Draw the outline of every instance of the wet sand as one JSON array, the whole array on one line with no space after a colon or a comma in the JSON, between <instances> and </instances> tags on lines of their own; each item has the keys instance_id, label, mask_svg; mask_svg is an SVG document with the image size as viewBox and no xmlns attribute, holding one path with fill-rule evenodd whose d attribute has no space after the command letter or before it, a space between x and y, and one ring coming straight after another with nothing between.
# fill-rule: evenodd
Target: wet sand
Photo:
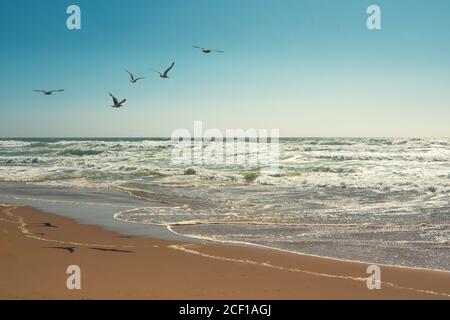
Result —
<instances>
[{"instance_id":1,"label":"wet sand","mask_svg":"<svg viewBox=\"0 0 450 320\"><path fill-rule=\"evenodd\" d=\"M30 207L0 206L0 299L7 299L450 299L450 273L426 270L381 266L381 290L369 290L366 284L367 264L343 261L244 246L214 244L210 243L188 243L168 241L136 236L126 236L91 225L81 224L66 218L41 212ZM66 286L66 270L71 264L81 267L81 290L69 290Z\"/></svg>"}]
</instances>

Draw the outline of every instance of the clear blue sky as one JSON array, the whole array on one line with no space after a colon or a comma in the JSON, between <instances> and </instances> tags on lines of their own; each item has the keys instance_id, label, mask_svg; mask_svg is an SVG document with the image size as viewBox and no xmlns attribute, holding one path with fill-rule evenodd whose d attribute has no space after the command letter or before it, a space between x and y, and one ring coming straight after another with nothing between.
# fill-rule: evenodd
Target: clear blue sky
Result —
<instances>
[{"instance_id":1,"label":"clear blue sky","mask_svg":"<svg viewBox=\"0 0 450 320\"><path fill-rule=\"evenodd\" d=\"M360 0L150 0L44 0L38 1L2 0L0 4L0 137L30 136L168 136L176 128L192 128L194 120L203 120L205 127L226 128L279 128L284 136L450 136L450 1L446 0L374 0L370 1ZM82 12L82 31L69 31L66 27L66 7L71 4L80 5ZM369 4L378 4L382 11L382 31L369 31L366 27L366 10ZM170 79L161 79L149 69L163 69L173 61L177 62ZM66 92L49 97L33 93L32 89L65 87ZM125 108L118 110L110 108L109 91L128 101ZM225 50L225 54L203 55L191 47L195 44ZM147 78L136 85L128 83L126 68Z\"/></svg>"}]
</instances>

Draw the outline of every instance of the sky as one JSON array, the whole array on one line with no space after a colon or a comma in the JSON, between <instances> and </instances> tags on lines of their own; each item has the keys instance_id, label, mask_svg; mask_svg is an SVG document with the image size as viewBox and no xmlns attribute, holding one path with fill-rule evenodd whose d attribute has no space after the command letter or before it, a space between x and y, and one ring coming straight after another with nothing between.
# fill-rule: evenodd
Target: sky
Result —
<instances>
[{"instance_id":1,"label":"sky","mask_svg":"<svg viewBox=\"0 0 450 320\"><path fill-rule=\"evenodd\" d=\"M184 128L192 131L195 120L203 121L203 128L234 129L280 129L280 136L373 137L450 137L450 2L446 0L219 0L27 0L1 0L0 8L0 137L141 137L170 136L175 129ZM367 7L376 3L381 9L382 30L370 30L366 27ZM67 30L67 6L75 4L81 8L81 30ZM127 100L124 109L112 109L108 92ZM161 79L150 69L166 69L174 60L175 66L168 79ZM202 55L192 44L224 50L223 54ZM56 89L65 88L65 92L49 96L34 93L32 89ZM136 84L130 84L125 69L146 78Z\"/></svg>"}]
</instances>

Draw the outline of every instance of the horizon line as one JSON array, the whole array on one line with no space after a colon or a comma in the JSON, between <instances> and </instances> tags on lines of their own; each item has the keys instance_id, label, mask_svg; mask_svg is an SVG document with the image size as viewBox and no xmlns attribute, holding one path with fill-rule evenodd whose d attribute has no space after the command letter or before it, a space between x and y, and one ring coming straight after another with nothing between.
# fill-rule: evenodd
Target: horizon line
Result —
<instances>
[{"instance_id":1,"label":"horizon line","mask_svg":"<svg viewBox=\"0 0 450 320\"><path fill-rule=\"evenodd\" d=\"M6 137L0 136L0 139L7 139L9 140L14 139L18 140L19 139L171 139L171 136L40 136L32 137L28 136L18 137ZM312 139L317 138L324 139L322 138L345 139L365 138L380 139L437 139L441 138L448 139L450 138L450 136L311 136L306 135L304 136L282 136L278 137L279 139L300 138L310 138ZM194 138L193 136L190 138Z\"/></svg>"}]
</instances>

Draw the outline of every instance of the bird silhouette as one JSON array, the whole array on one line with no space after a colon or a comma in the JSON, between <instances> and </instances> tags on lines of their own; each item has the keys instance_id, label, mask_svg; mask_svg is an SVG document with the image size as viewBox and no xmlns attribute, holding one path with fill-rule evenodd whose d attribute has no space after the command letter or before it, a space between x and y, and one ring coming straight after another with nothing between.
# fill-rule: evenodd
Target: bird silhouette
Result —
<instances>
[{"instance_id":1,"label":"bird silhouette","mask_svg":"<svg viewBox=\"0 0 450 320\"><path fill-rule=\"evenodd\" d=\"M114 108L119 108L123 107L123 103L126 102L126 99L123 100L119 102L117 98L110 93L108 94L112 97L114 105L110 106Z\"/></svg>"},{"instance_id":2,"label":"bird silhouette","mask_svg":"<svg viewBox=\"0 0 450 320\"><path fill-rule=\"evenodd\" d=\"M200 49L202 53L208 54L214 52L221 53L225 52L224 51L213 49L206 48L197 46L193 46L193 48L195 48Z\"/></svg>"},{"instance_id":3,"label":"bird silhouette","mask_svg":"<svg viewBox=\"0 0 450 320\"><path fill-rule=\"evenodd\" d=\"M64 90L65 89L60 89L58 90L32 90L35 92L39 92L44 94L45 95L51 95L56 92L63 92Z\"/></svg>"},{"instance_id":4,"label":"bird silhouette","mask_svg":"<svg viewBox=\"0 0 450 320\"><path fill-rule=\"evenodd\" d=\"M157 70L152 70L157 73L158 73L161 78L169 78L168 76L168 72L172 69L175 63L173 62L169 68L168 68L163 72L161 72Z\"/></svg>"},{"instance_id":5,"label":"bird silhouette","mask_svg":"<svg viewBox=\"0 0 450 320\"><path fill-rule=\"evenodd\" d=\"M133 74L127 70L125 71L129 74L130 78L130 82L132 83L136 83L138 81L142 79L144 79L144 77L141 77L135 78Z\"/></svg>"}]
</instances>

